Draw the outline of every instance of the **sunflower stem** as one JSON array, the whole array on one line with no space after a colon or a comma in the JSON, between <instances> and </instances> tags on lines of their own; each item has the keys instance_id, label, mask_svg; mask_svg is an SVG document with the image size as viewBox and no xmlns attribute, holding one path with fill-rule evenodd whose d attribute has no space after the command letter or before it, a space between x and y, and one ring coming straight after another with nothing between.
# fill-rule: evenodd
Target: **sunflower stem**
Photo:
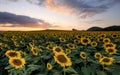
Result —
<instances>
[{"instance_id":1,"label":"sunflower stem","mask_svg":"<svg viewBox=\"0 0 120 75\"><path fill-rule=\"evenodd\" d=\"M65 66L63 67L64 75L66 75L65 70Z\"/></svg>"},{"instance_id":2,"label":"sunflower stem","mask_svg":"<svg viewBox=\"0 0 120 75\"><path fill-rule=\"evenodd\" d=\"M104 64L103 66L103 73L104 71Z\"/></svg>"},{"instance_id":3,"label":"sunflower stem","mask_svg":"<svg viewBox=\"0 0 120 75\"><path fill-rule=\"evenodd\" d=\"M25 66L23 69L24 73L24 75L27 75L27 73L25 69Z\"/></svg>"}]
</instances>

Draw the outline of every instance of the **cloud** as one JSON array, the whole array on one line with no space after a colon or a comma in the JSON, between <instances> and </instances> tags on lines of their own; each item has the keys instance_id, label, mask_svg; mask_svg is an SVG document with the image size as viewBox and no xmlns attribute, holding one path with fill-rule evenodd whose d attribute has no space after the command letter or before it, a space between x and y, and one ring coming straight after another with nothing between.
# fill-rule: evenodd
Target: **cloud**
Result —
<instances>
[{"instance_id":1,"label":"cloud","mask_svg":"<svg viewBox=\"0 0 120 75\"><path fill-rule=\"evenodd\" d=\"M98 14L105 12L114 5L118 3L120 3L120 0L91 0L93 1L89 0L33 0L35 1L31 0L26 0L29 2L34 3L38 5L41 5L53 11L54 11L65 14L73 14L75 13L76 15L81 17L82 18L90 17L95 15Z\"/></svg>"},{"instance_id":2,"label":"cloud","mask_svg":"<svg viewBox=\"0 0 120 75\"><path fill-rule=\"evenodd\" d=\"M69 14L69 15L73 14L79 17L84 18L93 16L97 14L99 14L105 12L109 9L116 4L119 4L120 2L120 0L25 0L33 4L37 4L36 5L42 6L52 11L58 12L64 14ZM19 0L10 0L8 1L13 1L17 2L15 1L21 1Z\"/></svg>"},{"instance_id":3,"label":"cloud","mask_svg":"<svg viewBox=\"0 0 120 75\"><path fill-rule=\"evenodd\" d=\"M85 21L85 23L92 24L101 24L99 25L103 24L106 24L108 22L105 20L98 20L100 19L97 20Z\"/></svg>"},{"instance_id":4,"label":"cloud","mask_svg":"<svg viewBox=\"0 0 120 75\"><path fill-rule=\"evenodd\" d=\"M18 15L6 12L0 12L0 26L3 27L26 27L39 28L48 28L53 26L49 23L47 22L46 22L43 20L38 19L29 17L28 16Z\"/></svg>"}]
</instances>

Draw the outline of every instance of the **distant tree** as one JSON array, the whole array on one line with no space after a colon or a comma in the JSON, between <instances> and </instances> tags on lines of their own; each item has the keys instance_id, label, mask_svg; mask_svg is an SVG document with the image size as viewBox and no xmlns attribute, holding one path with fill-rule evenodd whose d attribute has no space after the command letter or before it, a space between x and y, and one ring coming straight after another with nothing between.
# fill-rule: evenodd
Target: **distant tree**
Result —
<instances>
[{"instance_id":1,"label":"distant tree","mask_svg":"<svg viewBox=\"0 0 120 75\"><path fill-rule=\"evenodd\" d=\"M76 31L78 30L73 28L72 31Z\"/></svg>"}]
</instances>

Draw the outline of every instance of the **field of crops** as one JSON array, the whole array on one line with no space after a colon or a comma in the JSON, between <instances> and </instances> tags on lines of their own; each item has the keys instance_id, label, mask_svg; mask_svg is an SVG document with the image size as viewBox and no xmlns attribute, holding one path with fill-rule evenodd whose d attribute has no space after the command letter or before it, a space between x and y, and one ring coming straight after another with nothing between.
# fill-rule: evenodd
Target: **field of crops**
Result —
<instances>
[{"instance_id":1,"label":"field of crops","mask_svg":"<svg viewBox=\"0 0 120 75\"><path fill-rule=\"evenodd\" d=\"M35 32L0 32L0 75L120 75L120 32L87 32L67 31L37 31Z\"/></svg>"}]
</instances>

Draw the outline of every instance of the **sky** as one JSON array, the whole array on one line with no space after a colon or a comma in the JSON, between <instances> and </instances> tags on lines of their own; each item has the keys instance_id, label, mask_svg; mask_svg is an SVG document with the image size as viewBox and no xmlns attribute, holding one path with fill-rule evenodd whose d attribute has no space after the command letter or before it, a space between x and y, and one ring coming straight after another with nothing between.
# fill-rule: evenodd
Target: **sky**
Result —
<instances>
[{"instance_id":1,"label":"sky","mask_svg":"<svg viewBox=\"0 0 120 75\"><path fill-rule=\"evenodd\" d=\"M73 28L79 30L86 30L91 27L97 26L98 27L102 27L102 28L114 25L120 25L120 0L0 0L0 31L21 31L40 30L50 29L65 30L72 30Z\"/></svg>"}]
</instances>

